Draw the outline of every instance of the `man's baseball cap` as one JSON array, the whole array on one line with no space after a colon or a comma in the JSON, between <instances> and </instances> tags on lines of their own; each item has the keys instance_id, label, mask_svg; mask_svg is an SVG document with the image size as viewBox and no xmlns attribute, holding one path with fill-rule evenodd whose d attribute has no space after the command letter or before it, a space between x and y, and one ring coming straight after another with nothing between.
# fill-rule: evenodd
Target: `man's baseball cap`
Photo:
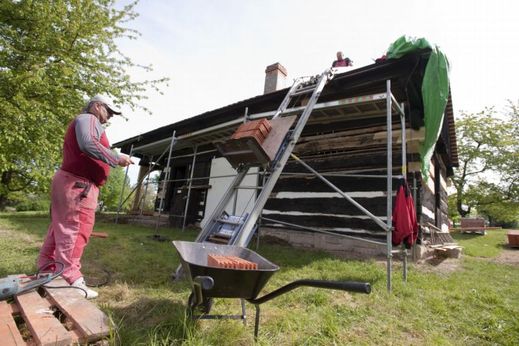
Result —
<instances>
[{"instance_id":1,"label":"man's baseball cap","mask_svg":"<svg viewBox=\"0 0 519 346\"><path fill-rule=\"evenodd\" d=\"M98 94L96 95L90 99L89 103L92 102L100 102L107 106L111 112L118 115L122 114L122 112L120 108L114 105L110 98L105 95Z\"/></svg>"}]
</instances>

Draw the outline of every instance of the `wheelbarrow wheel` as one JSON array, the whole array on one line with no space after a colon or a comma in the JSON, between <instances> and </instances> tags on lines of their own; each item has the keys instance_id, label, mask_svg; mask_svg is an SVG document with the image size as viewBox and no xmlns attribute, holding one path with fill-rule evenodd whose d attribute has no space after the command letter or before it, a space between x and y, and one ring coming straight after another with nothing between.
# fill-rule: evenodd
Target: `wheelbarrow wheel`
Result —
<instances>
[{"instance_id":1,"label":"wheelbarrow wheel","mask_svg":"<svg viewBox=\"0 0 519 346\"><path fill-rule=\"evenodd\" d=\"M209 314L213 304L213 299L211 298L203 298L203 300L201 304L200 305L196 305L195 296L193 292L191 292L188 299L188 309L192 316L195 309L198 309L201 313L205 314Z\"/></svg>"}]
</instances>

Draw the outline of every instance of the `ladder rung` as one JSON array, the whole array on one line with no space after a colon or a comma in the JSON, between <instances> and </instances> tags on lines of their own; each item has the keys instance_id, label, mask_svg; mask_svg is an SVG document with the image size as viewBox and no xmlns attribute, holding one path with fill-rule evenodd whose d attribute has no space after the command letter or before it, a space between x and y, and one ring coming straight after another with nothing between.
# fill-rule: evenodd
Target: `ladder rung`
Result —
<instances>
[{"instance_id":1,"label":"ladder rung","mask_svg":"<svg viewBox=\"0 0 519 346\"><path fill-rule=\"evenodd\" d=\"M208 238L207 241L218 244L228 244L229 239L224 238L220 238L212 236Z\"/></svg>"},{"instance_id":2,"label":"ladder rung","mask_svg":"<svg viewBox=\"0 0 519 346\"><path fill-rule=\"evenodd\" d=\"M235 225L239 225L243 223L239 221L234 221L223 219L219 218L221 219L216 219L217 222L228 224Z\"/></svg>"},{"instance_id":3,"label":"ladder rung","mask_svg":"<svg viewBox=\"0 0 519 346\"><path fill-rule=\"evenodd\" d=\"M292 98L294 96L302 95L303 94L307 94L312 92L316 89L313 87L311 88L307 88L301 89L296 91L291 94Z\"/></svg>"},{"instance_id":4,"label":"ladder rung","mask_svg":"<svg viewBox=\"0 0 519 346\"><path fill-rule=\"evenodd\" d=\"M254 189L258 190L262 189L262 187L256 186L236 186L235 189Z\"/></svg>"},{"instance_id":5,"label":"ladder rung","mask_svg":"<svg viewBox=\"0 0 519 346\"><path fill-rule=\"evenodd\" d=\"M230 234L220 233L216 233L211 235L210 237L212 238L229 239L231 238L234 233L235 232L230 232Z\"/></svg>"},{"instance_id":6,"label":"ladder rung","mask_svg":"<svg viewBox=\"0 0 519 346\"><path fill-rule=\"evenodd\" d=\"M230 151L225 153L226 156L235 155L244 155L254 153L252 150L239 150L235 151Z\"/></svg>"},{"instance_id":7,"label":"ladder rung","mask_svg":"<svg viewBox=\"0 0 519 346\"><path fill-rule=\"evenodd\" d=\"M317 85L315 84L311 84L309 85L303 85L299 87L299 88L295 90L296 92L304 90L308 90L312 89L311 90L315 89Z\"/></svg>"}]
</instances>

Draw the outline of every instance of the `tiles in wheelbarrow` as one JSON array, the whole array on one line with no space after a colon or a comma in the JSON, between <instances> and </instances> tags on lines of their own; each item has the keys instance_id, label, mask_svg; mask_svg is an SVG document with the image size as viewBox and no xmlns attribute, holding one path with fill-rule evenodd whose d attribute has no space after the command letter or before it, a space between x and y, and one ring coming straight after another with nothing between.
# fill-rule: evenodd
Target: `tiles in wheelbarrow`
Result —
<instances>
[{"instance_id":1,"label":"tiles in wheelbarrow","mask_svg":"<svg viewBox=\"0 0 519 346\"><path fill-rule=\"evenodd\" d=\"M228 256L212 254L208 254L207 262L208 266L216 267L233 269L254 270L258 269L258 264L235 256Z\"/></svg>"}]
</instances>

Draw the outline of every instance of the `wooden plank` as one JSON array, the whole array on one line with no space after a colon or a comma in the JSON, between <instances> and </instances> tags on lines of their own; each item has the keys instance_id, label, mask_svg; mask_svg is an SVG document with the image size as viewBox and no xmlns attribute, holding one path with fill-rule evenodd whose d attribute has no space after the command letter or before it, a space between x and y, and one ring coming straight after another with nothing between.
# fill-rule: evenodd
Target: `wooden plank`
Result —
<instances>
[{"instance_id":1,"label":"wooden plank","mask_svg":"<svg viewBox=\"0 0 519 346\"><path fill-rule=\"evenodd\" d=\"M345 217L317 215L291 215L287 213L276 213L267 213L263 214L264 217L285 222L311 227L322 228L348 228L367 232L371 231L385 235L385 231L372 220L368 218L350 217ZM271 225L273 222L263 220L261 224ZM346 231L345 234L349 234Z\"/></svg>"},{"instance_id":2,"label":"wooden plank","mask_svg":"<svg viewBox=\"0 0 519 346\"><path fill-rule=\"evenodd\" d=\"M352 204L342 197L322 198L307 198L302 197L298 198L269 198L264 208L264 209L283 212L288 211L295 211L305 213L320 213L327 214L356 216L365 214ZM356 201L375 215L385 215L387 207L386 202L387 200L385 196L369 198L355 198Z\"/></svg>"},{"instance_id":3,"label":"wooden plank","mask_svg":"<svg viewBox=\"0 0 519 346\"><path fill-rule=\"evenodd\" d=\"M298 144L302 144L307 142L316 141L320 141L340 137L346 137L360 134L371 133L379 131L384 131L387 127L385 124L380 126L371 127L363 128L359 128L348 130L321 135L314 135L302 137L298 142ZM392 128L395 129L400 129L399 125L394 124Z\"/></svg>"},{"instance_id":4,"label":"wooden plank","mask_svg":"<svg viewBox=\"0 0 519 346\"><path fill-rule=\"evenodd\" d=\"M11 346L28 345L23 339L19 331L13 318L13 311L11 305L13 304L8 304L4 301L0 301L0 338L2 345L7 346Z\"/></svg>"},{"instance_id":5,"label":"wooden plank","mask_svg":"<svg viewBox=\"0 0 519 346\"><path fill-rule=\"evenodd\" d=\"M65 328L53 314L50 303L46 299L42 299L38 293L33 291L28 293L16 296L15 299L19 305L21 313L36 343L43 345L69 345L74 341Z\"/></svg>"},{"instance_id":6,"label":"wooden plank","mask_svg":"<svg viewBox=\"0 0 519 346\"><path fill-rule=\"evenodd\" d=\"M110 329L107 316L92 303L86 299L74 289L58 289L44 288L48 295L48 299L58 307L75 325L85 339L80 339L81 342L90 341L95 341L109 335ZM62 286L67 285L66 281L60 277L52 281L48 286Z\"/></svg>"},{"instance_id":7,"label":"wooden plank","mask_svg":"<svg viewBox=\"0 0 519 346\"><path fill-rule=\"evenodd\" d=\"M362 148L384 146L387 144L387 131L371 132L365 133L366 131L361 132L352 130L350 135L348 130L334 134L324 135L320 138L315 140L297 144L294 152L301 154L305 154L315 152L339 150L362 147ZM413 142L424 138L420 131L406 130L406 134L408 137L414 134ZM393 143L401 143L401 129L393 130L392 137Z\"/></svg>"},{"instance_id":8,"label":"wooden plank","mask_svg":"<svg viewBox=\"0 0 519 346\"><path fill-rule=\"evenodd\" d=\"M313 176L282 175L276 184L273 191L276 192L333 192L330 187L325 184L318 178ZM362 178L356 177L334 176L329 175L325 177L344 192L376 192L385 191L387 187L387 182L385 178ZM392 189L395 190L398 186L398 182L394 180Z\"/></svg>"},{"instance_id":9,"label":"wooden plank","mask_svg":"<svg viewBox=\"0 0 519 346\"><path fill-rule=\"evenodd\" d=\"M108 236L108 234L104 232L92 232L91 235L91 237L103 238L107 238Z\"/></svg>"},{"instance_id":10,"label":"wooden plank","mask_svg":"<svg viewBox=\"0 0 519 346\"><path fill-rule=\"evenodd\" d=\"M353 170L357 172L366 169L379 169L385 172L386 168L387 156L386 152L383 150L379 152L367 155L365 152L361 152L353 154L349 153L342 153L327 157L321 154L313 157L302 157L310 166L320 172L339 171ZM294 161L289 161L283 170L286 172L303 172L307 173L308 171L298 163ZM394 169L400 170L401 157L400 152L394 152L392 158L393 156ZM407 156L409 161L419 161L419 155L411 154Z\"/></svg>"}]
</instances>

